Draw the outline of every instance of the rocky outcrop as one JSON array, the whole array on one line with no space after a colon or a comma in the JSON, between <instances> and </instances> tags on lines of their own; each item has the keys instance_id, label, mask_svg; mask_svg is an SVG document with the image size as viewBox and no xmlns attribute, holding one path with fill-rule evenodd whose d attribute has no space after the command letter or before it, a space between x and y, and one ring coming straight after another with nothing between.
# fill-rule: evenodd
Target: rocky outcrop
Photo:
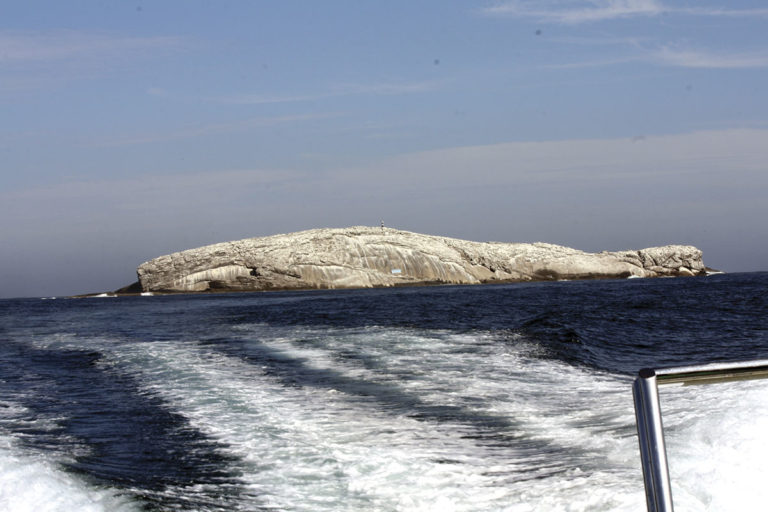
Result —
<instances>
[{"instance_id":1,"label":"rocky outcrop","mask_svg":"<svg viewBox=\"0 0 768 512\"><path fill-rule=\"evenodd\" d=\"M690 276L706 273L701 251L694 247L674 245L633 251L590 253L548 243L482 243L414 233L386 228L355 227L343 229L320 229L216 244L162 256L141 264L137 271L142 292L184 292L332 288L352 288L428 284L467 284L543 280L676 276Z\"/></svg>"}]
</instances>

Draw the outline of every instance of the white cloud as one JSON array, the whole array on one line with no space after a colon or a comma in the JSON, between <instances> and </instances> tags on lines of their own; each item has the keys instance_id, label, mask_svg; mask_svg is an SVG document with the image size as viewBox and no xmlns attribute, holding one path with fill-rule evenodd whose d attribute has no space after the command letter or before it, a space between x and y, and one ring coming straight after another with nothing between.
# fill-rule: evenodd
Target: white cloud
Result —
<instances>
[{"instance_id":1,"label":"white cloud","mask_svg":"<svg viewBox=\"0 0 768 512\"><path fill-rule=\"evenodd\" d=\"M268 117L259 117L227 122L192 125L177 128L162 132L144 133L137 135L125 135L100 139L91 137L83 145L90 147L100 147L121 146L172 141L225 133L233 133L262 128L267 128L283 124L303 122L337 117L341 114L334 113L314 113L312 114L302 114Z\"/></svg>"},{"instance_id":2,"label":"white cloud","mask_svg":"<svg viewBox=\"0 0 768 512\"><path fill-rule=\"evenodd\" d=\"M714 52L699 50L676 48L669 45L658 49L635 49L633 53L622 56L546 65L541 67L552 69L573 69L602 67L634 63L644 63L672 67L712 69L747 69L768 67L768 51L752 52Z\"/></svg>"},{"instance_id":3,"label":"white cloud","mask_svg":"<svg viewBox=\"0 0 768 512\"><path fill-rule=\"evenodd\" d=\"M0 31L0 99L7 95L13 97L43 90L53 89L69 82L87 80L108 74L130 60L162 57L190 46L190 42L183 38L170 36L144 37L130 37L105 33L67 30L47 31Z\"/></svg>"},{"instance_id":4,"label":"white cloud","mask_svg":"<svg viewBox=\"0 0 768 512\"><path fill-rule=\"evenodd\" d=\"M560 36L556 37L548 37L547 41L555 43L583 46L593 46L598 47L609 46L614 47L618 46L639 47L648 42L648 38L632 37L629 36L625 37L602 37L594 36L590 37L580 36Z\"/></svg>"},{"instance_id":5,"label":"white cloud","mask_svg":"<svg viewBox=\"0 0 768 512\"><path fill-rule=\"evenodd\" d=\"M128 37L99 33L90 33L74 31L53 31L51 32L0 32L0 63L18 63L89 58L102 58L129 52L154 52L160 49L171 49L181 47L186 43L179 37L160 36L156 37Z\"/></svg>"},{"instance_id":6,"label":"white cloud","mask_svg":"<svg viewBox=\"0 0 768 512\"><path fill-rule=\"evenodd\" d=\"M543 23L568 24L577 24L638 17L650 17L666 14L680 14L717 17L768 17L768 9L730 9L712 6L682 7L671 6L656 0L560 0L538 1L514 0L483 9L485 14L524 18L531 18Z\"/></svg>"},{"instance_id":7,"label":"white cloud","mask_svg":"<svg viewBox=\"0 0 768 512\"><path fill-rule=\"evenodd\" d=\"M725 9L717 7L697 7L695 8L679 8L669 9L669 12L702 16L721 17L768 17L768 8L742 9Z\"/></svg>"},{"instance_id":8,"label":"white cloud","mask_svg":"<svg viewBox=\"0 0 768 512\"><path fill-rule=\"evenodd\" d=\"M665 187L681 187L703 178L712 179L714 184L728 185L738 178L762 188L766 184L765 163L768 159L768 129L732 129L705 131L681 134L608 139L579 139L533 142L512 142L490 145L455 147L383 158L363 166L330 168L322 173L285 168L273 169L220 170L108 181L65 183L42 188L0 193L0 204L14 202L39 206L56 200L86 204L96 202L117 206L138 201L155 209L172 208L179 206L168 202L171 196L193 208L203 196L210 203L229 204L232 198L231 191L246 194L249 188L267 186L296 187L316 194L323 199L371 190L394 197L407 192L417 193L425 202L441 200L442 191L451 190L463 195L466 189L502 189L534 184L548 186L586 185L594 181L612 180L623 187L635 183ZM285 207L291 209L291 202L284 196ZM295 195L292 200L303 201L302 195Z\"/></svg>"},{"instance_id":9,"label":"white cloud","mask_svg":"<svg viewBox=\"0 0 768 512\"><path fill-rule=\"evenodd\" d=\"M694 68L729 69L763 68L768 66L768 52L738 53L714 53L692 50L677 49L666 47L649 56L652 62L670 66Z\"/></svg>"},{"instance_id":10,"label":"white cloud","mask_svg":"<svg viewBox=\"0 0 768 512\"><path fill-rule=\"evenodd\" d=\"M421 82L385 82L365 84L353 83L338 84L324 91L314 93L274 95L264 94L235 94L227 96L208 98L209 100L221 103L251 105L281 103L314 101L329 98L357 95L382 96L423 93L435 90L440 87L440 83L432 81L423 81Z\"/></svg>"},{"instance_id":11,"label":"white cloud","mask_svg":"<svg viewBox=\"0 0 768 512\"><path fill-rule=\"evenodd\" d=\"M556 1L532 2L516 0L484 9L485 14L502 15L514 17L534 18L542 22L552 23L573 24L639 16L654 16L666 11L664 7L658 2L654 0L616 0L594 1Z\"/></svg>"},{"instance_id":12,"label":"white cloud","mask_svg":"<svg viewBox=\"0 0 768 512\"><path fill-rule=\"evenodd\" d=\"M424 82L396 83L390 82L385 82L370 84L356 84L350 83L338 85L334 89L338 95L366 94L369 95L392 95L418 93L433 91L439 87L440 83L432 81Z\"/></svg>"},{"instance_id":13,"label":"white cloud","mask_svg":"<svg viewBox=\"0 0 768 512\"><path fill-rule=\"evenodd\" d=\"M357 178L382 184L391 183L394 188L407 181L409 187L429 189L438 183L460 190L468 186L489 188L518 186L527 183L550 184L584 183L593 180L613 179L623 183L652 181L680 185L703 175L718 175L724 184L737 173L755 175L764 173L764 162L768 157L768 130L733 130L695 132L686 134L613 139L598 139L528 142L512 142L492 145L461 147L409 154L381 162L361 172L353 169L343 178L351 183Z\"/></svg>"},{"instance_id":14,"label":"white cloud","mask_svg":"<svg viewBox=\"0 0 768 512\"><path fill-rule=\"evenodd\" d=\"M610 53L593 55L582 59L577 58L565 63L546 64L541 67L559 69L572 69L613 66L629 63L644 63L674 67L721 69L739 69L768 67L768 52L763 49L726 48L713 51L688 42L684 44L654 42L648 37L621 36L560 36L547 38L548 42L571 46L594 47L601 51L607 48ZM486 13L521 18L532 18L544 23L576 24L635 17L649 17L661 15L687 15L691 16L761 18L768 17L768 8L750 9L731 9L701 5L694 7L680 7L668 5L660 0L546 0L539 2L524 0L515 0L485 9Z\"/></svg>"},{"instance_id":15,"label":"white cloud","mask_svg":"<svg viewBox=\"0 0 768 512\"><path fill-rule=\"evenodd\" d=\"M234 94L226 96L221 96L213 98L207 98L212 101L227 104L244 105L257 105L266 104L287 103L304 102L313 101L333 96L334 94L324 93L318 94L310 94L280 95L258 94Z\"/></svg>"},{"instance_id":16,"label":"white cloud","mask_svg":"<svg viewBox=\"0 0 768 512\"><path fill-rule=\"evenodd\" d=\"M243 196L256 197L256 192L283 187L301 185L306 176L301 172L288 169L266 169L225 170L148 176L140 175L134 178L107 179L91 181L73 181L0 193L0 211L5 222L10 222L14 219L22 224L37 224L39 228L55 231L62 229L75 229L78 223L100 222L102 218L93 212L108 212L115 220L120 219L124 222L130 219L146 221L155 217L159 223L161 218L196 217L209 210L218 212L219 216L226 217L243 204ZM259 195L260 201L269 201L270 194Z\"/></svg>"},{"instance_id":17,"label":"white cloud","mask_svg":"<svg viewBox=\"0 0 768 512\"><path fill-rule=\"evenodd\" d=\"M622 57L610 58L571 62L563 64L557 64L543 65L542 68L555 69L573 69L588 68L601 67L625 64L632 62L637 62L644 59L642 59L636 56L628 56Z\"/></svg>"}]
</instances>

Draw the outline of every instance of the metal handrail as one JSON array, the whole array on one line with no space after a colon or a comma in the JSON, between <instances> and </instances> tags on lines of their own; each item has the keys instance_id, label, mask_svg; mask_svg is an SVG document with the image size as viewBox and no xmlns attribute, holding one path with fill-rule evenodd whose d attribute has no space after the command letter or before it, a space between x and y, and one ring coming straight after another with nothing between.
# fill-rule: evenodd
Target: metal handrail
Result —
<instances>
[{"instance_id":1,"label":"metal handrail","mask_svg":"<svg viewBox=\"0 0 768 512\"><path fill-rule=\"evenodd\" d=\"M633 392L638 435L648 512L673 512L673 503L658 391L658 385L662 384L681 383L685 385L718 383L731 381L759 379L768 377L768 360L726 363L659 369L641 369L633 384Z\"/></svg>"}]
</instances>

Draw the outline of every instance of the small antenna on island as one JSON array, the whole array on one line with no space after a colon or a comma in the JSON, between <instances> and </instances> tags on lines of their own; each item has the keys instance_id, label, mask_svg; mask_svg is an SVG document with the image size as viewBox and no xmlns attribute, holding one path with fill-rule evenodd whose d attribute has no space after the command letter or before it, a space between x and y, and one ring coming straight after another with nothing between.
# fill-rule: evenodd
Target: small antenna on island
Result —
<instances>
[{"instance_id":1,"label":"small antenna on island","mask_svg":"<svg viewBox=\"0 0 768 512\"><path fill-rule=\"evenodd\" d=\"M385 227L384 222L385 221L381 220L381 224L380 222L382 233L386 232L385 231Z\"/></svg>"}]
</instances>

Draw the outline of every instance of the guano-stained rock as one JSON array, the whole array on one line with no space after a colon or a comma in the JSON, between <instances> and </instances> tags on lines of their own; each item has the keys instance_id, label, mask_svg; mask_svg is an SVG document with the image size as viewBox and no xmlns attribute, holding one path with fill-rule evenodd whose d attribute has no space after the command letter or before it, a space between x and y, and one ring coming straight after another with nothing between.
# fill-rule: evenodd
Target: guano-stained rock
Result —
<instances>
[{"instance_id":1,"label":"guano-stained rock","mask_svg":"<svg viewBox=\"0 0 768 512\"><path fill-rule=\"evenodd\" d=\"M467 284L543 280L675 276L692 276L706 273L701 251L693 246L674 245L631 251L591 253L548 243L521 243L477 242L420 234L388 228L352 227L341 229L320 229L221 243L161 256L140 265L137 272L141 289L145 292L185 292L333 288L356 288L427 284Z\"/></svg>"}]
</instances>

